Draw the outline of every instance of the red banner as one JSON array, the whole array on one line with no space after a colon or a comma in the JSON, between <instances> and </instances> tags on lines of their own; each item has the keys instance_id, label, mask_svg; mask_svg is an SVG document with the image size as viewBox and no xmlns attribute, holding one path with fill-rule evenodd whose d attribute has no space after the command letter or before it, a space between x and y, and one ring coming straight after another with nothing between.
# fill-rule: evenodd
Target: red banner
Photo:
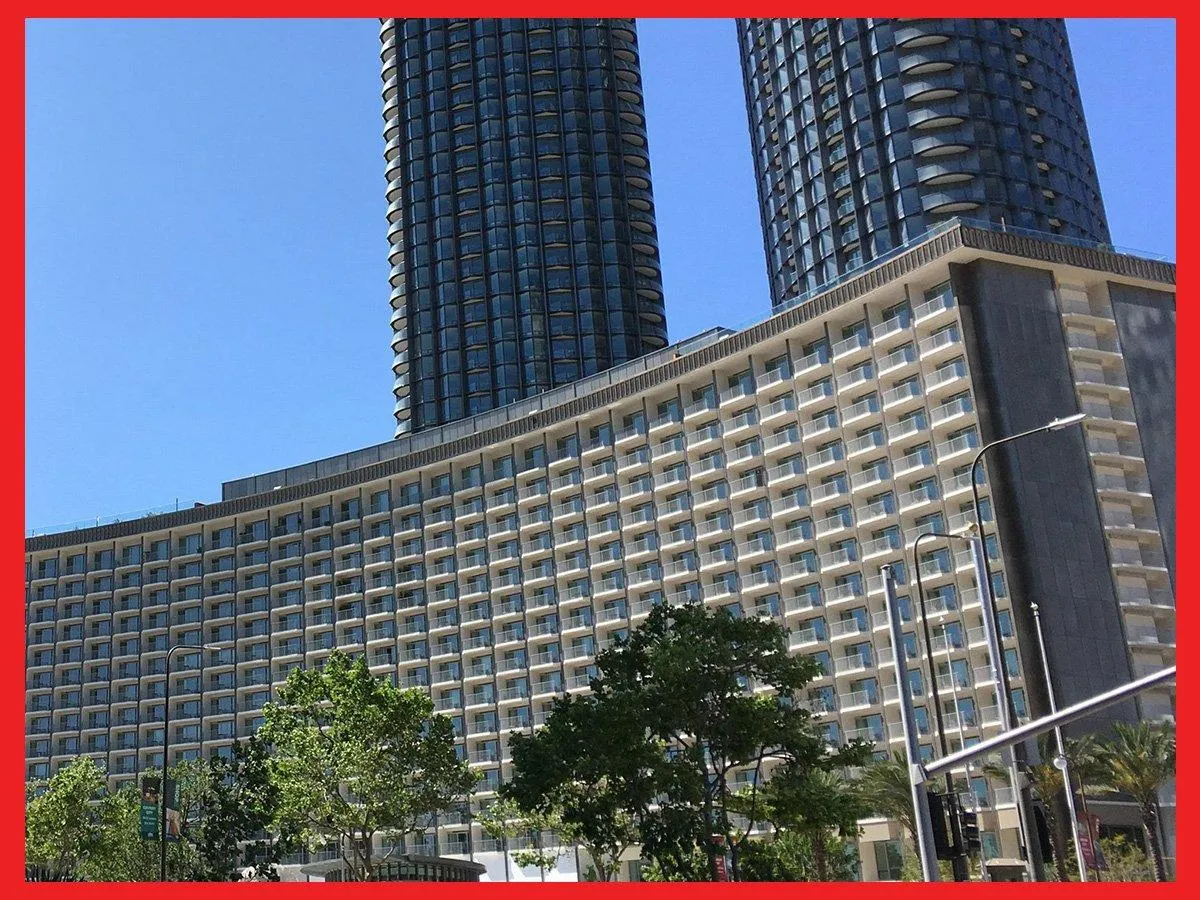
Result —
<instances>
[{"instance_id":1,"label":"red banner","mask_svg":"<svg viewBox=\"0 0 1200 900\"><path fill-rule=\"evenodd\" d=\"M1079 819L1080 831L1080 843L1086 867L1094 869L1105 869L1106 865L1098 845L1100 823L1098 815L1092 814L1087 817L1080 815Z\"/></svg>"},{"instance_id":2,"label":"red banner","mask_svg":"<svg viewBox=\"0 0 1200 900\"><path fill-rule=\"evenodd\" d=\"M717 856L714 860L717 881L728 881L728 873L726 865L726 859L722 856Z\"/></svg>"}]
</instances>

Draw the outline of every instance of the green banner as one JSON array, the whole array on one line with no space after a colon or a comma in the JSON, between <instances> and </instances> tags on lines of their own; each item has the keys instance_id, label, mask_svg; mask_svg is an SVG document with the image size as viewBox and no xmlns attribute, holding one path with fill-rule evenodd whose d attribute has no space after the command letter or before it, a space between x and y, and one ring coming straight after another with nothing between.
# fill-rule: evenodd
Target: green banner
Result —
<instances>
[{"instance_id":1,"label":"green banner","mask_svg":"<svg viewBox=\"0 0 1200 900\"><path fill-rule=\"evenodd\" d=\"M151 805L143 803L140 807L140 835L142 839L157 839L159 821L157 805Z\"/></svg>"}]
</instances>

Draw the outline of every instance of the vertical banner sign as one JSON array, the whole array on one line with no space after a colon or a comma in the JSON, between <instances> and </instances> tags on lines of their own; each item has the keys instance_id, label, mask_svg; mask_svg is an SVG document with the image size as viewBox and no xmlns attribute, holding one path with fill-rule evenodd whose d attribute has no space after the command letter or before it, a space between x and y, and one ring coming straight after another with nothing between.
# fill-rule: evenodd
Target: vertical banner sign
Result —
<instances>
[{"instance_id":1,"label":"vertical banner sign","mask_svg":"<svg viewBox=\"0 0 1200 900\"><path fill-rule=\"evenodd\" d=\"M160 779L156 776L143 776L141 782L141 800L139 814L140 837L145 840L157 839L159 831L159 805Z\"/></svg>"},{"instance_id":2,"label":"vertical banner sign","mask_svg":"<svg viewBox=\"0 0 1200 900\"><path fill-rule=\"evenodd\" d=\"M716 881L724 882L729 880L729 869L725 849L725 840L723 835L713 834L712 839L715 849L715 855L713 861L715 869L715 877Z\"/></svg>"},{"instance_id":3,"label":"vertical banner sign","mask_svg":"<svg viewBox=\"0 0 1200 900\"><path fill-rule=\"evenodd\" d=\"M1085 863L1087 867L1100 870L1108 869L1097 840L1093 841L1093 835L1098 837L1100 824L1099 816L1092 814L1086 818L1082 815L1079 816L1080 830L1080 843Z\"/></svg>"},{"instance_id":4,"label":"vertical banner sign","mask_svg":"<svg viewBox=\"0 0 1200 900\"><path fill-rule=\"evenodd\" d=\"M166 841L180 841L182 834L182 822L180 808L178 783L174 779L166 778L164 784L164 793L166 808Z\"/></svg>"}]
</instances>

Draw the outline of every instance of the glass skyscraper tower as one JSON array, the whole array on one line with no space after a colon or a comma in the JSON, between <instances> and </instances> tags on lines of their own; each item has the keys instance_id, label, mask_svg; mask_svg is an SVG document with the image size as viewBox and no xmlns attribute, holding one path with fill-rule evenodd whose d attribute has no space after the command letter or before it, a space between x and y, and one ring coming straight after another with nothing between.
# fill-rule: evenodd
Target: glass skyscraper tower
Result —
<instances>
[{"instance_id":1,"label":"glass skyscraper tower","mask_svg":"<svg viewBox=\"0 0 1200 900\"><path fill-rule=\"evenodd\" d=\"M383 19L380 33L384 107L397 436L472 415L587 376L665 345L667 340L635 27L632 19Z\"/></svg>"},{"instance_id":2,"label":"glass skyscraper tower","mask_svg":"<svg viewBox=\"0 0 1200 900\"><path fill-rule=\"evenodd\" d=\"M773 305L778 306L920 234L939 221L954 216L1103 242L1110 239L1065 29L1062 19L740 19L737 23Z\"/></svg>"}]
</instances>

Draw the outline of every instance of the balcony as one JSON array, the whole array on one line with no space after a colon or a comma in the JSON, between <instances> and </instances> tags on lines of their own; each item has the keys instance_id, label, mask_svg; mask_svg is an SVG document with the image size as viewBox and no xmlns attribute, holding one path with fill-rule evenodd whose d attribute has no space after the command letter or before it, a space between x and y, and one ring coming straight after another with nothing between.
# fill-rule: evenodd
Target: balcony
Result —
<instances>
[{"instance_id":1,"label":"balcony","mask_svg":"<svg viewBox=\"0 0 1200 900\"><path fill-rule=\"evenodd\" d=\"M1093 303L1086 296L1070 295L1060 287L1061 309L1064 316L1088 320L1099 319L1109 323L1113 322L1113 314L1111 308L1105 303L1101 302Z\"/></svg>"},{"instance_id":2,"label":"balcony","mask_svg":"<svg viewBox=\"0 0 1200 900\"><path fill-rule=\"evenodd\" d=\"M862 621L856 618L834 621L829 624L829 637L831 641L863 636L869 634L870 628L866 621Z\"/></svg>"},{"instance_id":3,"label":"balcony","mask_svg":"<svg viewBox=\"0 0 1200 900\"><path fill-rule=\"evenodd\" d=\"M1165 570L1165 560L1160 550L1144 547L1111 547L1110 552L1111 563L1115 566L1144 569Z\"/></svg>"},{"instance_id":4,"label":"balcony","mask_svg":"<svg viewBox=\"0 0 1200 900\"><path fill-rule=\"evenodd\" d=\"M834 673L838 675L848 675L875 669L875 664L870 654L853 654L846 656L833 658Z\"/></svg>"},{"instance_id":5,"label":"balcony","mask_svg":"<svg viewBox=\"0 0 1200 900\"><path fill-rule=\"evenodd\" d=\"M1105 528L1110 531L1137 530L1152 532L1158 532L1157 522L1151 512L1127 507L1128 508L1105 508L1102 514L1102 522Z\"/></svg>"},{"instance_id":6,"label":"balcony","mask_svg":"<svg viewBox=\"0 0 1200 900\"><path fill-rule=\"evenodd\" d=\"M850 479L851 489L855 492L883 484L890 477L887 465L876 465L853 474Z\"/></svg>"},{"instance_id":7,"label":"balcony","mask_svg":"<svg viewBox=\"0 0 1200 900\"><path fill-rule=\"evenodd\" d=\"M916 352L910 343L881 357L877 362L877 375L882 375L898 373L903 369L916 364L917 360Z\"/></svg>"},{"instance_id":8,"label":"balcony","mask_svg":"<svg viewBox=\"0 0 1200 900\"><path fill-rule=\"evenodd\" d=\"M940 426L959 418L971 414L974 410L973 403L969 397L960 397L932 408L930 415L931 421L934 426Z\"/></svg>"},{"instance_id":9,"label":"balcony","mask_svg":"<svg viewBox=\"0 0 1200 900\"><path fill-rule=\"evenodd\" d=\"M956 328L950 328L936 333L920 341L918 345L921 358L927 360L935 358L953 350L961 350L962 346L961 337Z\"/></svg>"},{"instance_id":10,"label":"balcony","mask_svg":"<svg viewBox=\"0 0 1200 900\"><path fill-rule=\"evenodd\" d=\"M798 457L766 470L767 482L773 488L795 483L803 478L806 472L804 461Z\"/></svg>"},{"instance_id":11,"label":"balcony","mask_svg":"<svg viewBox=\"0 0 1200 900\"><path fill-rule=\"evenodd\" d=\"M1067 331L1066 343L1070 350L1091 351L1082 355L1102 356L1120 354L1120 349L1115 338L1100 334L1094 330L1086 331L1070 327Z\"/></svg>"},{"instance_id":12,"label":"balcony","mask_svg":"<svg viewBox=\"0 0 1200 900\"><path fill-rule=\"evenodd\" d=\"M1166 613L1175 614L1175 602L1173 593L1166 587L1156 588L1147 584L1147 586L1121 587L1118 592L1118 601L1121 606L1136 611L1147 611L1151 613Z\"/></svg>"},{"instance_id":13,"label":"balcony","mask_svg":"<svg viewBox=\"0 0 1200 900\"><path fill-rule=\"evenodd\" d=\"M869 351L870 343L870 337L864 332L858 332L833 344L831 348L833 361L845 361L860 355L865 355L865 351Z\"/></svg>"},{"instance_id":14,"label":"balcony","mask_svg":"<svg viewBox=\"0 0 1200 900\"><path fill-rule=\"evenodd\" d=\"M836 480L814 486L810 493L810 503L814 506L826 504L848 495L848 486L841 480Z\"/></svg>"},{"instance_id":15,"label":"balcony","mask_svg":"<svg viewBox=\"0 0 1200 900\"><path fill-rule=\"evenodd\" d=\"M846 455L844 447L839 443L805 456L805 468L810 472L843 461Z\"/></svg>"},{"instance_id":16,"label":"balcony","mask_svg":"<svg viewBox=\"0 0 1200 900\"><path fill-rule=\"evenodd\" d=\"M945 442L939 443L936 447L936 452L939 463L945 462L957 456L965 454L976 449L981 445L976 432L972 431Z\"/></svg>"},{"instance_id":17,"label":"balcony","mask_svg":"<svg viewBox=\"0 0 1200 900\"><path fill-rule=\"evenodd\" d=\"M1090 454L1097 455L1122 457L1126 459L1141 459L1141 447L1136 437L1128 437L1102 433L1087 429L1085 436L1086 445Z\"/></svg>"},{"instance_id":18,"label":"balcony","mask_svg":"<svg viewBox=\"0 0 1200 900\"><path fill-rule=\"evenodd\" d=\"M753 385L742 382L730 386L721 391L719 395L721 406L736 404L746 400L754 396L755 390Z\"/></svg>"},{"instance_id":19,"label":"balcony","mask_svg":"<svg viewBox=\"0 0 1200 900\"><path fill-rule=\"evenodd\" d=\"M858 561L858 555L856 549L851 547L843 547L819 555L820 570L824 572L853 564Z\"/></svg>"},{"instance_id":20,"label":"balcony","mask_svg":"<svg viewBox=\"0 0 1200 900\"><path fill-rule=\"evenodd\" d=\"M826 400L833 396L833 387L827 382L823 382L796 393L796 401L798 408L802 409L807 406L813 404Z\"/></svg>"},{"instance_id":21,"label":"balcony","mask_svg":"<svg viewBox=\"0 0 1200 900\"><path fill-rule=\"evenodd\" d=\"M897 539L890 537L882 537L864 542L861 548L863 561L881 556L901 553L902 549Z\"/></svg>"},{"instance_id":22,"label":"balcony","mask_svg":"<svg viewBox=\"0 0 1200 900\"><path fill-rule=\"evenodd\" d=\"M825 637L823 633L814 627L809 627L791 631L789 637L789 649L793 651L809 648L825 642Z\"/></svg>"}]
</instances>

